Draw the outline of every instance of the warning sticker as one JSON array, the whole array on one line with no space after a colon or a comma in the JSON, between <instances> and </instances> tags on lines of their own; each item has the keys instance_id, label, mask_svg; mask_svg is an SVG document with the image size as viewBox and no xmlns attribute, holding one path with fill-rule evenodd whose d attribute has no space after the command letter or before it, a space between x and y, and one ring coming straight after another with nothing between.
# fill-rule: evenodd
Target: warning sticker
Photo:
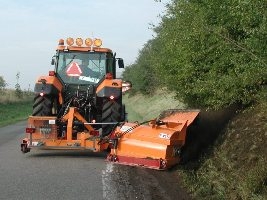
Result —
<instances>
[{"instance_id":1,"label":"warning sticker","mask_svg":"<svg viewBox=\"0 0 267 200\"><path fill-rule=\"evenodd\" d=\"M79 63L74 62L72 63L68 66L68 67L66 71L66 73L68 76L72 76L79 77L82 73L82 71L79 65L77 64Z\"/></svg>"},{"instance_id":2,"label":"warning sticker","mask_svg":"<svg viewBox=\"0 0 267 200\"><path fill-rule=\"evenodd\" d=\"M120 131L125 132L127 131L128 133L128 131L131 132L133 131L131 129L133 128L129 126L124 125L126 126L122 126L120 129Z\"/></svg>"},{"instance_id":3,"label":"warning sticker","mask_svg":"<svg viewBox=\"0 0 267 200\"><path fill-rule=\"evenodd\" d=\"M170 135L169 135L165 133L159 133L159 138L166 139L170 139Z\"/></svg>"}]
</instances>

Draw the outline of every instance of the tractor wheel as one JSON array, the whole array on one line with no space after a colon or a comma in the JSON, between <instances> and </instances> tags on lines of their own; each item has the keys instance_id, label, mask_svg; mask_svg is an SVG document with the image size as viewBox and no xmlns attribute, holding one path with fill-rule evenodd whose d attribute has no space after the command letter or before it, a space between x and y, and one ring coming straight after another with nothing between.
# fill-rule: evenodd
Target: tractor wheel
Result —
<instances>
[{"instance_id":1,"label":"tractor wheel","mask_svg":"<svg viewBox=\"0 0 267 200\"><path fill-rule=\"evenodd\" d=\"M37 95L34 97L33 110L33 116L51 116L52 114L52 98L48 96L43 96Z\"/></svg>"},{"instance_id":2,"label":"tractor wheel","mask_svg":"<svg viewBox=\"0 0 267 200\"><path fill-rule=\"evenodd\" d=\"M120 122L121 118L121 105L119 104L115 101L108 101L108 100L103 102L102 115L102 123L116 122ZM102 135L105 136L111 133L111 132L116 125L114 124L103 124L102 127Z\"/></svg>"}]
</instances>

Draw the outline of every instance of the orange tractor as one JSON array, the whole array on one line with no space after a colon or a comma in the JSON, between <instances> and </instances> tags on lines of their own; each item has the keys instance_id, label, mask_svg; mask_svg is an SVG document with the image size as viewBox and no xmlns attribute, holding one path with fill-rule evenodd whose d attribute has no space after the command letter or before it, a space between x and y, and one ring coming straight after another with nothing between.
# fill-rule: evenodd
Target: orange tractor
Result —
<instances>
[{"instance_id":1,"label":"orange tractor","mask_svg":"<svg viewBox=\"0 0 267 200\"><path fill-rule=\"evenodd\" d=\"M32 116L29 117L26 132L26 136L21 143L21 151L24 153L30 152L31 149L53 149L90 150L95 152L99 152L109 150L107 160L120 164L141 166L156 169L166 169L176 164L180 161L182 148L185 143L187 127L190 126L198 115L199 111L170 111L168 114L141 124L137 122L133 123L128 123L126 117L125 107L122 103L122 94L131 87L130 83L124 82L120 79L116 79L116 63L118 62L119 69L124 67L123 60L114 56L117 55L107 48L102 48L102 41L99 39L93 39L88 38L84 40L78 37L75 41L72 37L65 40L59 40L56 54L52 59L52 63L55 67L55 70L49 72L49 76L42 76L37 79L34 90L36 95L34 99Z\"/></svg>"}]
</instances>

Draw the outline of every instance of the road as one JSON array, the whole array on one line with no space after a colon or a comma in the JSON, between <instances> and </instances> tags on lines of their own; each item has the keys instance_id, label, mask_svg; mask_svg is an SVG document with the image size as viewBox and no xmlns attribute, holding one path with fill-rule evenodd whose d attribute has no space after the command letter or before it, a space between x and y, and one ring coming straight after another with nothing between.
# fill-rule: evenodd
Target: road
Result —
<instances>
[{"instance_id":1,"label":"road","mask_svg":"<svg viewBox=\"0 0 267 200\"><path fill-rule=\"evenodd\" d=\"M129 200L134 199L182 199L190 199L185 191L179 185L179 180L174 171L166 171L166 172L140 168L136 167L122 166L106 162L104 153L95 153L84 151L54 151L36 150L26 154L20 153L20 140L24 137L24 133L26 122L20 122L16 124L0 128L0 199L7 200L37 200L47 199L52 200L87 199L93 199L97 200L106 199L116 200L125 199Z\"/></svg>"}]
</instances>

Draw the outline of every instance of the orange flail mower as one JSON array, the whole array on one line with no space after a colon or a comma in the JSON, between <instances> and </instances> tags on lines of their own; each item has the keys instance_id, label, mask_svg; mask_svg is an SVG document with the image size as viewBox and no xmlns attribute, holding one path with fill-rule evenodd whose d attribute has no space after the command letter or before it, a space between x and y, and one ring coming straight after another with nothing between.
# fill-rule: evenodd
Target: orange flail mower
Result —
<instances>
[{"instance_id":1,"label":"orange flail mower","mask_svg":"<svg viewBox=\"0 0 267 200\"><path fill-rule=\"evenodd\" d=\"M199 111L189 111L179 110L166 112L157 119L151 120L145 123L128 123L124 104L122 102L123 93L131 88L131 83L116 78L116 62L120 68L124 68L123 59L114 57L117 55L109 49L101 47L102 41L98 39L67 38L66 41L60 39L57 47L56 54L52 59L52 63L55 67L54 71L50 71L48 76L41 76L37 79L34 90L35 94L32 114L29 118L26 130L26 136L21 143L21 151L24 153L30 152L31 149L60 149L64 150L68 149L75 150L80 149L98 152L109 150L107 160L120 164L131 165L136 165L161 170L169 168L180 162L183 147L185 143L188 128L193 122L198 115Z\"/></svg>"},{"instance_id":2,"label":"orange flail mower","mask_svg":"<svg viewBox=\"0 0 267 200\"><path fill-rule=\"evenodd\" d=\"M125 123L118 127L115 132L115 141L107 160L109 160L120 164L131 165L135 165L162 170L169 168L177 164L181 160L182 147L185 145L187 129L197 117L200 111L196 110L172 110L173 113L168 116L158 120L156 119L150 121L146 124L141 125L137 123Z\"/></svg>"}]
</instances>

